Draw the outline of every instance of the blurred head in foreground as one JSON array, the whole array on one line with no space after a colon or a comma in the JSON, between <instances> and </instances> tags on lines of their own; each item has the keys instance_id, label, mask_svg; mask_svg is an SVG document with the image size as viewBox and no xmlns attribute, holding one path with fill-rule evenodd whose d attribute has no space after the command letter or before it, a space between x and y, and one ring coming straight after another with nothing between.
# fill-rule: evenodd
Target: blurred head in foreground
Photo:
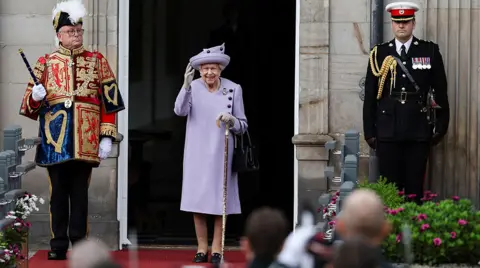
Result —
<instances>
[{"instance_id":1,"label":"blurred head in foreground","mask_svg":"<svg viewBox=\"0 0 480 268\"><path fill-rule=\"evenodd\" d=\"M107 246L103 243L99 241L87 240L83 240L83 241L76 243L71 252L69 256L68 263L68 268L93 268L98 267L97 265L110 262L111 258L110 252Z\"/></svg>"},{"instance_id":2,"label":"blurred head in foreground","mask_svg":"<svg viewBox=\"0 0 480 268\"><path fill-rule=\"evenodd\" d=\"M391 225L387 220L385 215L383 202L377 194L373 191L365 189L358 189L353 192L346 198L342 205L342 210L336 221L336 229L343 239L347 239L360 236L366 239L371 245L380 245L391 230Z\"/></svg>"},{"instance_id":3,"label":"blurred head in foreground","mask_svg":"<svg viewBox=\"0 0 480 268\"><path fill-rule=\"evenodd\" d=\"M283 243L288 234L288 224L286 218L282 212L276 209L265 207L252 212L247 219L245 230L245 237L242 238L241 243L242 250L245 252L247 261L250 262L254 259L256 260L273 261L281 250L283 245Z\"/></svg>"}]
</instances>

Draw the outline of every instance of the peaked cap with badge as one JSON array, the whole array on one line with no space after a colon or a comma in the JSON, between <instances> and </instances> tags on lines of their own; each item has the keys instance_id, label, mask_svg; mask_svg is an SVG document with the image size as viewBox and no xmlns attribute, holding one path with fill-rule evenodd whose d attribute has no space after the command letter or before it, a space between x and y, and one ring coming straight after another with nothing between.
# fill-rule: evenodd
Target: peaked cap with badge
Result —
<instances>
[{"instance_id":1,"label":"peaked cap with badge","mask_svg":"<svg viewBox=\"0 0 480 268\"><path fill-rule=\"evenodd\" d=\"M386 11L391 13L391 20L394 21L409 21L415 19L415 12L419 11L419 7L416 3L410 2L393 2L395 3L391 3L386 6Z\"/></svg>"},{"instance_id":2,"label":"peaked cap with badge","mask_svg":"<svg viewBox=\"0 0 480 268\"><path fill-rule=\"evenodd\" d=\"M395 38L387 42L373 46L370 53L365 82L365 95L363 109L363 120L364 136L369 146L375 149L379 162L380 175L395 183L399 189L405 188L405 194L416 194L418 203L423 195L423 180L425 176L426 164L431 146L440 142L447 132L449 123L449 106L447 92L447 81L443 59L438 45L434 42L419 39L413 35L409 36L403 36L399 39ZM386 6L386 11L390 13L393 23L408 22L415 19L415 14L419 9L417 4L410 2L395 2ZM413 25L404 25L404 33L413 29ZM401 25L396 25L395 30L400 29Z\"/></svg>"}]
</instances>

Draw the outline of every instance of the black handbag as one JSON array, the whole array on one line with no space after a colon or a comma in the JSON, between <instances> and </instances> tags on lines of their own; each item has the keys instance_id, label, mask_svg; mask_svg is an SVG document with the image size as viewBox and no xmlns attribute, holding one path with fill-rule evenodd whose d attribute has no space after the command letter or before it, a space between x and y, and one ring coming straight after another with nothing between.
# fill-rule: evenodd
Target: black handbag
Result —
<instances>
[{"instance_id":1,"label":"black handbag","mask_svg":"<svg viewBox=\"0 0 480 268\"><path fill-rule=\"evenodd\" d=\"M238 134L234 135L234 148L232 164L232 172L240 172L238 173L255 171L259 169L259 164L257 152L256 147L252 144L248 129L243 134ZM241 133L243 132L243 126L241 122L240 123Z\"/></svg>"}]
</instances>

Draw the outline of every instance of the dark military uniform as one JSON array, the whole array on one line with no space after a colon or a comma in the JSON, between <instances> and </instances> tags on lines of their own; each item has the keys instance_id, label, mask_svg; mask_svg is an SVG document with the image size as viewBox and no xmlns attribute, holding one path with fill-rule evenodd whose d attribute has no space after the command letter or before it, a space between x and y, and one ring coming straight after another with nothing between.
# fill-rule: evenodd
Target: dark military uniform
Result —
<instances>
[{"instance_id":1,"label":"dark military uniform","mask_svg":"<svg viewBox=\"0 0 480 268\"><path fill-rule=\"evenodd\" d=\"M418 201L423 195L423 183L429 151L432 144L437 144L447 132L449 121L449 108L447 92L447 83L443 60L437 44L414 37L406 54L403 58L397 53L395 40L375 46L372 50L368 66L365 85L365 98L363 110L364 132L365 138L376 151L379 161L380 175L397 184L400 189L404 188L406 194L416 194ZM427 99L427 94L432 88L435 93L435 101L441 108L436 110L436 124L429 124L429 116L432 117L426 106L430 98ZM418 86L418 91L394 58L386 58L391 55L400 59ZM381 67L385 60L384 75L378 73ZM379 91L383 84L383 90ZM375 143L371 142L374 137Z\"/></svg>"}]
</instances>

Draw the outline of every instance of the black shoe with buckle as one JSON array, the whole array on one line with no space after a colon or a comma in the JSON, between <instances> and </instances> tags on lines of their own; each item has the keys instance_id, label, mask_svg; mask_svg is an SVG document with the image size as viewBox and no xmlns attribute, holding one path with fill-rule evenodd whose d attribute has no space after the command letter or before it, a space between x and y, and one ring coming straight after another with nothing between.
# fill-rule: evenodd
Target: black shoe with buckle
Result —
<instances>
[{"instance_id":1,"label":"black shoe with buckle","mask_svg":"<svg viewBox=\"0 0 480 268\"><path fill-rule=\"evenodd\" d=\"M66 260L67 258L67 253L66 251L62 251L56 250L54 251L49 251L48 254L48 260Z\"/></svg>"},{"instance_id":2,"label":"black shoe with buckle","mask_svg":"<svg viewBox=\"0 0 480 268\"><path fill-rule=\"evenodd\" d=\"M204 263L208 262L208 258L207 254L202 252L199 252L195 254L193 261L195 263Z\"/></svg>"},{"instance_id":3,"label":"black shoe with buckle","mask_svg":"<svg viewBox=\"0 0 480 268\"><path fill-rule=\"evenodd\" d=\"M211 263L221 263L222 257L223 256L219 253L212 253L211 256Z\"/></svg>"}]
</instances>

